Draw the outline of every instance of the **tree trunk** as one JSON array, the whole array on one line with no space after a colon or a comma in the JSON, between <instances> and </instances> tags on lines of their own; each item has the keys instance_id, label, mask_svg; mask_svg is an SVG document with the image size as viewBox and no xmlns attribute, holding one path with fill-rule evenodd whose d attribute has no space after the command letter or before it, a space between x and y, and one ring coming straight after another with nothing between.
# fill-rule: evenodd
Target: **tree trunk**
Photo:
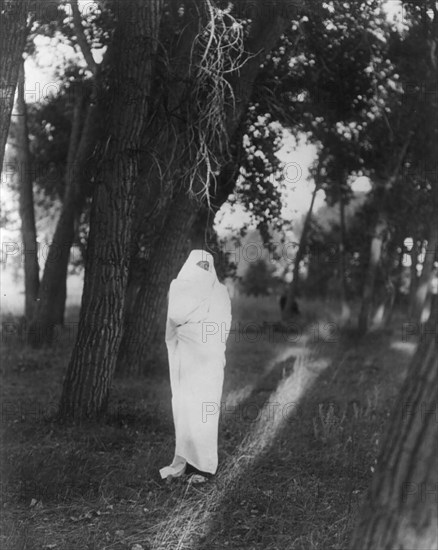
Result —
<instances>
[{"instance_id":1,"label":"tree trunk","mask_svg":"<svg viewBox=\"0 0 438 550\"><path fill-rule=\"evenodd\" d=\"M143 127L148 113L154 55L156 51L162 4L162 0L131 0L124 2L123 9L118 11L118 24L114 34L111 63L108 74L108 100L105 137L106 141L102 144L98 173L90 220L90 229L84 285L77 338L64 381L59 411L61 418L78 420L99 417L106 409L109 391L121 340L125 297L129 266L132 218Z\"/></svg>"},{"instance_id":2,"label":"tree trunk","mask_svg":"<svg viewBox=\"0 0 438 550\"><path fill-rule=\"evenodd\" d=\"M405 238L401 239L400 250L398 260L396 281L395 298L395 304L400 306L402 299L403 295L401 291L403 282L404 270L404 259L406 252L404 244Z\"/></svg>"},{"instance_id":3,"label":"tree trunk","mask_svg":"<svg viewBox=\"0 0 438 550\"><path fill-rule=\"evenodd\" d=\"M422 315L429 290L430 291L433 275L433 268L435 260L437 256L438 240L438 222L435 217L430 226L428 242L427 244L425 258L422 266L422 270L415 293L414 312L414 316L415 320L420 321L422 320Z\"/></svg>"},{"instance_id":4,"label":"tree trunk","mask_svg":"<svg viewBox=\"0 0 438 550\"><path fill-rule=\"evenodd\" d=\"M319 189L319 182L318 178L315 182L315 187L312 194L310 206L305 218L297 252L294 263L293 273L293 277L290 284L285 305L282 312L283 321L288 321L290 318L290 313L297 296L299 283L299 271L300 265L304 256L307 244L307 239L315 200L317 192Z\"/></svg>"},{"instance_id":5,"label":"tree trunk","mask_svg":"<svg viewBox=\"0 0 438 550\"><path fill-rule=\"evenodd\" d=\"M171 208L162 225L157 244L148 262L144 262L147 267L140 272L130 267L137 279L128 285L127 298L133 306L125 308L125 329L116 368L118 375L134 375L147 370L146 365L151 357L157 334L165 327L160 324L165 304L165 300L170 282L176 276L186 253L185 244L192 248L205 246L205 242L200 243L191 238L194 226L199 219L204 226L207 218L211 221L234 187L239 171L240 147L236 146L233 150L233 159L223 167L218 178L217 190L212 200L212 205L206 219L203 211L206 207L192 200L182 187L173 199Z\"/></svg>"},{"instance_id":6,"label":"tree trunk","mask_svg":"<svg viewBox=\"0 0 438 550\"><path fill-rule=\"evenodd\" d=\"M341 186L340 184L339 197L340 221L339 259L339 271L340 293L340 303L341 307L340 322L341 326L347 322L350 316L350 309L348 305L347 295L346 272L345 249L345 238L346 234L345 217L345 204Z\"/></svg>"},{"instance_id":7,"label":"tree trunk","mask_svg":"<svg viewBox=\"0 0 438 550\"><path fill-rule=\"evenodd\" d=\"M73 84L70 90L77 89L67 159L67 171L65 179L65 190L62 210L49 251L48 260L45 267L37 311L30 329L29 339L35 348L45 344L52 345L55 325L64 325L65 308L67 295L67 281L70 252L75 236L75 223L82 211L85 199L85 188L88 182L85 176L87 159L92 157L92 153L96 142L96 136L99 119L96 106L87 106L90 98L84 98L83 90L81 84ZM83 29L81 16L77 0L71 2L76 40L87 63L87 67L93 74L98 86L100 82L102 65L96 64ZM86 109L85 121L82 125L83 110Z\"/></svg>"},{"instance_id":8,"label":"tree trunk","mask_svg":"<svg viewBox=\"0 0 438 550\"><path fill-rule=\"evenodd\" d=\"M264 58L272 49L290 22L290 17L286 16L286 11L280 8L289 2L279 2L277 11L260 0L254 7L254 19L253 28L245 48L249 55L247 61L236 74L230 75L230 83L234 91L235 104L229 107L225 123L229 144L238 130L251 97L254 83ZM141 352L135 350L127 351L127 346L147 350L152 341L150 335L154 333L160 311L153 308L147 301L148 297L152 294L155 305L155 294L149 292L149 262L155 262L158 267L162 261L150 259L146 254L146 260L141 267L134 266L131 275L130 289L128 293L130 303L134 305L134 312L130 306L126 310L127 327L126 340L123 344L123 351L118 362L118 371L139 372L144 357ZM147 217L143 215L144 225L139 224L145 235L150 234L151 224ZM158 212L164 212L169 204L164 196L164 207L160 203L162 199L157 200ZM166 253L161 241L157 239L157 255ZM189 218L184 223L181 215L181 224L190 226L191 211L187 211L185 215ZM226 200L227 195L219 200L217 208ZM187 67L187 59L182 59L182 67ZM151 326L146 328L146 310L147 319ZM185 240L188 235L181 235L181 239ZM148 244L153 243L154 239L153 235ZM149 247L150 253L155 247ZM177 168L184 167L182 163ZM154 268L154 274L159 272ZM157 219L156 212L153 219ZM168 219L165 215L162 219ZM139 330L140 325L143 329Z\"/></svg>"},{"instance_id":9,"label":"tree trunk","mask_svg":"<svg viewBox=\"0 0 438 550\"><path fill-rule=\"evenodd\" d=\"M438 398L438 341L435 336L435 326L430 322L429 332L424 332L421 339L391 418L383 447L366 501L351 541L351 550L430 550L438 548L437 497L438 470L436 466L436 459L438 435L438 424L436 420L436 410ZM434 309L436 314L437 303L435 297Z\"/></svg>"},{"instance_id":10,"label":"tree trunk","mask_svg":"<svg viewBox=\"0 0 438 550\"><path fill-rule=\"evenodd\" d=\"M74 210L70 202L64 206L51 243L45 265L44 272L41 282L37 309L28 331L28 340L31 345L36 348L54 343L55 326L59 320L55 318L55 311L59 314L59 302L65 290L66 280L71 246L74 238Z\"/></svg>"},{"instance_id":11,"label":"tree trunk","mask_svg":"<svg viewBox=\"0 0 438 550\"><path fill-rule=\"evenodd\" d=\"M68 274L69 256L68 260L65 265L65 270L59 273L60 281L57 290L58 290L57 294L53 296L53 304L52 308L53 312L53 325L64 326L65 320L65 315L67 295L67 284Z\"/></svg>"},{"instance_id":12,"label":"tree trunk","mask_svg":"<svg viewBox=\"0 0 438 550\"><path fill-rule=\"evenodd\" d=\"M94 143L93 138L97 114L95 105L88 107L82 130L80 122L84 105L80 92L76 101L70 138L64 196L62 209L49 250L40 287L38 305L32 322L29 327L28 340L33 347L39 347L52 344L54 338L56 325L63 324L66 298L66 285L71 248L75 237L75 221L82 211L85 199L84 170L87 158L90 154Z\"/></svg>"},{"instance_id":13,"label":"tree trunk","mask_svg":"<svg viewBox=\"0 0 438 550\"><path fill-rule=\"evenodd\" d=\"M374 231L371 239L370 256L364 283L361 308L359 313L358 328L360 333L364 334L368 331L377 267L381 257L382 248L386 235L388 227L384 207L384 202L388 191L392 188L396 181L402 168L411 142L414 136L418 123L417 119L412 119L410 126L410 130L406 133L406 137L396 159L395 160L393 170L385 176L385 183L377 188L376 198L380 207Z\"/></svg>"},{"instance_id":14,"label":"tree trunk","mask_svg":"<svg viewBox=\"0 0 438 550\"><path fill-rule=\"evenodd\" d=\"M370 255L363 288L362 302L359 317L359 329L360 333L365 334L368 330L373 299L374 287L378 265L380 261L383 245L387 231L387 223L382 213L380 213L377 220L371 240L371 246Z\"/></svg>"},{"instance_id":15,"label":"tree trunk","mask_svg":"<svg viewBox=\"0 0 438 550\"><path fill-rule=\"evenodd\" d=\"M0 50L1 54L0 75L0 174L2 170L4 155L9 129L11 116L17 84L20 64L22 63L22 55L25 45L27 33L27 3L25 0L21 1L11 1L0 0Z\"/></svg>"},{"instance_id":16,"label":"tree trunk","mask_svg":"<svg viewBox=\"0 0 438 550\"><path fill-rule=\"evenodd\" d=\"M136 307L136 299L141 287L145 283L151 259L156 245L160 238L172 200L174 182L181 178L181 173L184 169L185 150L187 143L186 134L187 102L192 84L190 72L192 65L192 48L201 24L201 11L197 9L185 9L183 27L176 43L171 45L164 71L172 85L163 92L161 79L151 93L156 100L153 106L153 115L149 121L142 140L142 148L144 152L140 159L139 173L131 242L132 251L126 296L125 311L126 319L130 317ZM197 7L197 2L193 1L191 7Z\"/></svg>"},{"instance_id":17,"label":"tree trunk","mask_svg":"<svg viewBox=\"0 0 438 550\"><path fill-rule=\"evenodd\" d=\"M149 267L145 275L144 283L140 288L136 296L134 309L125 318L125 330L117 363L117 373L134 375L147 370L145 364L150 357L152 344L158 331L164 327L159 325L166 302L166 298L171 280L175 277L182 264L187 251L184 246L188 238L191 227L201 206L188 196L185 190L181 190L174 199L173 205L167 217L159 242L149 263Z\"/></svg>"},{"instance_id":18,"label":"tree trunk","mask_svg":"<svg viewBox=\"0 0 438 550\"><path fill-rule=\"evenodd\" d=\"M382 326L389 327L392 320L398 289L400 278L400 264L401 260L397 245L398 239L395 237L390 256L391 260L387 270L387 275L385 283L384 312L382 322ZM401 250L403 251L403 244L402 242Z\"/></svg>"},{"instance_id":19,"label":"tree trunk","mask_svg":"<svg viewBox=\"0 0 438 550\"><path fill-rule=\"evenodd\" d=\"M395 287L391 279L391 273L389 268L382 265L380 267L381 271L381 280L379 285L375 285L374 298L374 311L372 319L372 325L373 329L378 329L388 325L391 317L395 298Z\"/></svg>"},{"instance_id":20,"label":"tree trunk","mask_svg":"<svg viewBox=\"0 0 438 550\"><path fill-rule=\"evenodd\" d=\"M415 309L415 304L416 294L418 286L418 281L417 268L419 255L418 240L415 236L413 239L413 246L411 250L410 257L411 255L410 277L409 300L409 317L414 319Z\"/></svg>"},{"instance_id":21,"label":"tree trunk","mask_svg":"<svg viewBox=\"0 0 438 550\"><path fill-rule=\"evenodd\" d=\"M24 62L20 64L18 85L17 110L18 121L17 126L17 143L19 170L19 205L21 224L22 245L24 252L25 310L25 316L27 323L32 320L38 297L39 279L38 247L35 220L33 192L33 186L29 145L27 110L25 99L25 81Z\"/></svg>"},{"instance_id":22,"label":"tree trunk","mask_svg":"<svg viewBox=\"0 0 438 550\"><path fill-rule=\"evenodd\" d=\"M393 281L398 277L398 264L400 259L397 244L397 239L393 237L386 247L385 258L380 261L376 274L376 281L374 287L373 298L373 312L371 325L373 329L377 329L389 326L394 304L396 291L396 286Z\"/></svg>"}]
</instances>

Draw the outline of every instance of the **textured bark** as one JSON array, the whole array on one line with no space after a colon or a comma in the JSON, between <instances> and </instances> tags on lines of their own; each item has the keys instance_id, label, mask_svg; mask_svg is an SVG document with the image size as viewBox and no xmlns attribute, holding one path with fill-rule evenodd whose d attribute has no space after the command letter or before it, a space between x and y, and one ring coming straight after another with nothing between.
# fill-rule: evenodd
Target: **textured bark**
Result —
<instances>
[{"instance_id":1,"label":"textured bark","mask_svg":"<svg viewBox=\"0 0 438 550\"><path fill-rule=\"evenodd\" d=\"M5 148L8 134L15 93L17 85L20 65L22 61L22 54L24 49L27 33L26 21L27 19L27 3L25 0L17 1L10 1L0 0L0 54L1 58L0 69L0 174L2 170Z\"/></svg>"},{"instance_id":2,"label":"textured bark","mask_svg":"<svg viewBox=\"0 0 438 550\"><path fill-rule=\"evenodd\" d=\"M124 1L123 8L118 11L118 24L114 34L111 62L108 77L108 99L105 140L102 144L98 168L98 179L92 205L85 277L77 339L64 381L59 411L61 418L78 420L99 417L106 409L109 391L121 340L125 297L128 275L133 209L143 128L148 113L153 63L157 45L158 31L163 0L151 0L145 4L142 0Z\"/></svg>"},{"instance_id":3,"label":"textured bark","mask_svg":"<svg viewBox=\"0 0 438 550\"><path fill-rule=\"evenodd\" d=\"M438 433L438 424L436 420L436 412L438 404L438 340L435 335L436 331L436 310L437 306L435 297L433 322L425 329L391 418L381 453L365 505L359 516L359 521L351 541L351 550L436 550L438 546L438 522L437 497L438 471L436 464Z\"/></svg>"},{"instance_id":4,"label":"textured bark","mask_svg":"<svg viewBox=\"0 0 438 550\"><path fill-rule=\"evenodd\" d=\"M193 42L202 22L202 16L205 2L198 0L187 3L192 9L188 9L183 31L169 56L169 66L166 70L171 81L164 106L160 104L144 136L142 145L146 152L142 157L140 170L137 203L132 245L134 250L141 241L145 249L142 254L143 262L133 266L134 273L132 279L134 283L141 278L141 270L147 268L147 262L162 226L163 214L169 208L172 197L172 185L180 179L180 173L188 159L180 155L182 150L181 137L185 135L185 127L187 111L191 107L187 102L191 76ZM230 142L238 129L241 119L247 108L252 92L255 79L260 70L260 66L266 56L270 52L289 23L288 11L297 9L291 0L279 0L265 5L263 0L251 4L254 10L254 27L245 47L248 57L247 61L236 74L231 77L230 83L234 90L235 104L230 103L226 116L225 123ZM168 126L170 121L174 130L166 133L159 130L164 126ZM158 89L157 94L163 91Z\"/></svg>"},{"instance_id":5,"label":"textured bark","mask_svg":"<svg viewBox=\"0 0 438 550\"><path fill-rule=\"evenodd\" d=\"M166 217L153 254L137 286L131 285L132 294L129 298L133 306L125 311L125 328L117 364L117 373L121 375L132 375L147 371L148 363L153 353L153 348L158 334L164 334L164 326L160 325L168 289L171 281L176 275L190 247L202 248L205 244L204 239L201 244L193 239L193 231L198 221L204 229L207 218L211 221L218 210L234 187L238 174L240 149L236 148L233 153L233 160L222 169L218 181L218 189L212 200L212 207L207 216L205 214L206 206L192 201L182 187L173 200L172 207Z\"/></svg>"},{"instance_id":6,"label":"textured bark","mask_svg":"<svg viewBox=\"0 0 438 550\"><path fill-rule=\"evenodd\" d=\"M161 193L149 194L149 199L157 197L154 202L155 207L152 218L143 217L144 223L139 232L151 236L147 243L148 250L145 256L146 261L139 266L134 265L131 269L128 297L129 303L126 313L126 333L118 363L118 371L135 373L141 371L146 351L152 344L161 311L155 291L148 290L155 288L154 275L151 279L149 263L155 263L154 273L158 273L157 269L159 265L167 266L167 263L159 259L161 255L166 255L166 250L162 245L162 240L153 236L167 230L159 225L159 218L169 220L168 216L162 214L169 206L170 189L167 185ZM238 132L241 121L250 100L256 78L260 70L261 63L277 42L289 23L291 18L287 8L296 9L292 2L282 1L267 4L259 0L254 7L254 23L252 32L244 48L248 53L248 60L230 82L234 90L235 104L229 107L225 123L229 143L233 142L233 136ZM193 212L189 208L184 215L183 209L178 215L180 227L187 227L187 231L181 230L179 234L183 243L187 239L190 226L193 222L192 217ZM226 185L226 193L222 193L219 183L219 191L216 197L215 208L219 208L231 191ZM184 40L188 52L192 38L188 30ZM190 65L182 55L181 71L186 71ZM184 158L175 163L176 168L182 169ZM169 277L163 277L167 286L170 282ZM179 95L175 93L174 100ZM172 257L167 262L173 262ZM158 183L154 184L158 188Z\"/></svg>"},{"instance_id":7,"label":"textured bark","mask_svg":"<svg viewBox=\"0 0 438 550\"><path fill-rule=\"evenodd\" d=\"M375 225L371 241L371 250L364 283L361 307L359 315L359 331L363 334L367 332L368 330L372 306L375 281L378 267L381 257L382 249L387 229L387 224L386 220L383 216L383 214L379 214L377 221Z\"/></svg>"},{"instance_id":8,"label":"textured bark","mask_svg":"<svg viewBox=\"0 0 438 550\"><path fill-rule=\"evenodd\" d=\"M132 254L129 275L125 309L128 317L136 305L136 297L147 276L150 260L154 252L154 248L159 240L173 196L173 187L180 178L186 159L183 153L185 144L185 126L188 91L191 85L190 78L190 64L193 42L199 30L199 14L194 18L192 12L198 14L197 10L186 10L185 20L181 34L171 47L168 56L165 72L170 84L163 97L162 83L152 90L151 96L159 98L157 104L153 104L153 112L142 138L142 155L139 162L139 183L136 190L135 208L131 244Z\"/></svg>"},{"instance_id":9,"label":"textured bark","mask_svg":"<svg viewBox=\"0 0 438 550\"><path fill-rule=\"evenodd\" d=\"M117 371L124 374L136 374L147 370L146 360L150 357L150 348L160 327L159 322L163 312L170 283L181 267L187 253L185 245L187 241L191 227L196 218L200 205L192 200L182 189L175 198L172 207L169 212L157 246L149 265L145 280L147 284L142 285L135 299L136 306L131 313L125 320L125 331L118 358Z\"/></svg>"},{"instance_id":10,"label":"textured bark","mask_svg":"<svg viewBox=\"0 0 438 550\"><path fill-rule=\"evenodd\" d=\"M38 247L35 220L33 193L33 186L29 144L27 109L25 101L25 82L24 63L20 64L17 100L17 146L19 170L19 207L21 222L22 245L24 252L25 310L25 317L28 323L32 320L38 297L39 279Z\"/></svg>"}]
</instances>

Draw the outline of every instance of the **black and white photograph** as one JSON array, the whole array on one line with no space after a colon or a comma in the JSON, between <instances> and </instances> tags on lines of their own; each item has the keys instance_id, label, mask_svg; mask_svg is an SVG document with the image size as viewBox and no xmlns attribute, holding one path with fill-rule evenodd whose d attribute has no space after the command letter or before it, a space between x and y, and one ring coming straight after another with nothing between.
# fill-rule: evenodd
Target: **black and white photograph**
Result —
<instances>
[{"instance_id":1,"label":"black and white photograph","mask_svg":"<svg viewBox=\"0 0 438 550\"><path fill-rule=\"evenodd\" d=\"M0 550L438 550L438 2L427 0L0 0L0 221L1 225Z\"/></svg>"}]
</instances>

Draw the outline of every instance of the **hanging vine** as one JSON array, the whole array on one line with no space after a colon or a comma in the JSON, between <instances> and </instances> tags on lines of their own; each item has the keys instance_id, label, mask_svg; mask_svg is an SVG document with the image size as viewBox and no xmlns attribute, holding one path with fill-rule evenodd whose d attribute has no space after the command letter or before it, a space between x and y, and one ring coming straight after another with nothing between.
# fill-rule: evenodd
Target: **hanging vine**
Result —
<instances>
[{"instance_id":1,"label":"hanging vine","mask_svg":"<svg viewBox=\"0 0 438 550\"><path fill-rule=\"evenodd\" d=\"M229 158L228 144L229 140L226 125L227 117L236 104L233 89L228 79L230 74L240 69L248 58L244 48L244 24L233 17L231 2L226 9L220 9L210 0L205 0L209 20L196 37L191 51L191 71L193 82L189 103L189 120L187 126L187 149L189 153L189 161L184 175L187 179L190 192L201 200L205 199L210 206L210 189L216 189L216 177L223 162Z\"/></svg>"}]
</instances>

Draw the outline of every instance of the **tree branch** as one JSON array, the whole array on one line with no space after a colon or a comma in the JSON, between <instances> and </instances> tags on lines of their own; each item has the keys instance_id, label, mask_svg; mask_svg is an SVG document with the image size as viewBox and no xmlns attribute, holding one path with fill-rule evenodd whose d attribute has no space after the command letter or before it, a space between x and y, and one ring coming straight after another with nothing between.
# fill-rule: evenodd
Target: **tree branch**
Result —
<instances>
[{"instance_id":1,"label":"tree branch","mask_svg":"<svg viewBox=\"0 0 438 550\"><path fill-rule=\"evenodd\" d=\"M70 135L68 151L67 160L67 164L70 169L74 161L75 156L81 133L81 122L82 100L81 95L77 94L74 105L72 127Z\"/></svg>"},{"instance_id":2,"label":"tree branch","mask_svg":"<svg viewBox=\"0 0 438 550\"><path fill-rule=\"evenodd\" d=\"M89 70L95 75L96 75L98 68L98 64L96 63L92 54L90 46L85 35L84 30L82 24L82 20L78 5L78 0L70 0L70 4L72 9L73 18L73 22L76 34L77 42L80 48L88 66Z\"/></svg>"},{"instance_id":3,"label":"tree branch","mask_svg":"<svg viewBox=\"0 0 438 550\"><path fill-rule=\"evenodd\" d=\"M297 12L297 0L292 0L259 0L254 7L252 29L245 46L249 56L247 60L237 75L233 78L232 85L235 92L235 106L228 114L227 128L230 136L233 134L250 100L256 78L260 70L260 66L274 47L291 22L292 13ZM305 4L303 0L302 4L303 8Z\"/></svg>"}]
</instances>

